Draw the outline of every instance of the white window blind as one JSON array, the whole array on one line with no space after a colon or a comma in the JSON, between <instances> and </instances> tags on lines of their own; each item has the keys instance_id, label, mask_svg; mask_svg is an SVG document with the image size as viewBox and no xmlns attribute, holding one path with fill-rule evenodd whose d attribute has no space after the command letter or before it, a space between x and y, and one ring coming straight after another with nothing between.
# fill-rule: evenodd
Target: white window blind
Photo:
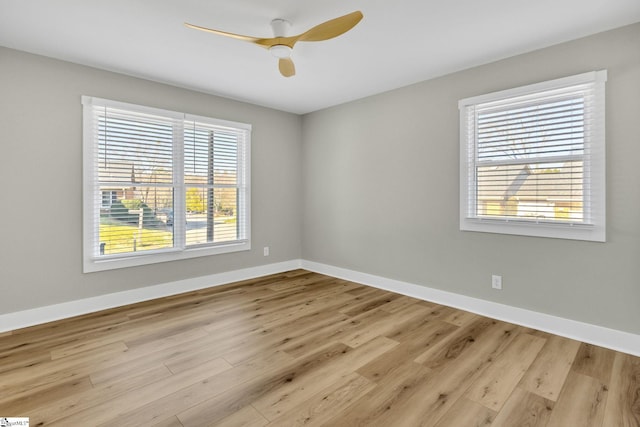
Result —
<instances>
[{"instance_id":1,"label":"white window blind","mask_svg":"<svg viewBox=\"0 0 640 427\"><path fill-rule=\"evenodd\" d=\"M604 241L604 217L604 84L606 72L600 71L468 99L460 101L461 117L461 229L468 230Z\"/></svg>"},{"instance_id":2,"label":"white window blind","mask_svg":"<svg viewBox=\"0 0 640 427\"><path fill-rule=\"evenodd\" d=\"M189 120L185 121L184 158L184 180L186 188L186 212L206 214L206 225L187 234L186 246L194 246L204 244L217 244L233 241L246 240L247 233L245 217L246 210L238 208L244 205L247 197L246 170L243 166L247 159L245 132L241 130L208 123L205 118Z\"/></svg>"},{"instance_id":3,"label":"white window blind","mask_svg":"<svg viewBox=\"0 0 640 427\"><path fill-rule=\"evenodd\" d=\"M249 176L250 125L224 121L84 96L84 240L84 271L95 271L249 249Z\"/></svg>"}]
</instances>

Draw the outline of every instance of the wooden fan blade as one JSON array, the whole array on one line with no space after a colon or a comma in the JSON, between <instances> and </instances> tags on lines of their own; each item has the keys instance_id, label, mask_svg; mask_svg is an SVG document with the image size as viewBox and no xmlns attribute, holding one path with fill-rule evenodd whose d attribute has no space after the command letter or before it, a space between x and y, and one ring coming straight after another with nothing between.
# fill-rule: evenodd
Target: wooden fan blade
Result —
<instances>
[{"instance_id":1,"label":"wooden fan blade","mask_svg":"<svg viewBox=\"0 0 640 427\"><path fill-rule=\"evenodd\" d=\"M309 42L314 41L321 41L330 39L338 36L348 31L358 24L363 17L362 12L356 11L349 14L327 21L312 28L296 37L297 41L305 41Z\"/></svg>"},{"instance_id":2,"label":"wooden fan blade","mask_svg":"<svg viewBox=\"0 0 640 427\"><path fill-rule=\"evenodd\" d=\"M226 32L205 27L199 26L185 22L184 25L190 28L199 30L219 35L233 38L241 40L250 42L257 43L263 39L255 37L247 36Z\"/></svg>"},{"instance_id":3,"label":"wooden fan blade","mask_svg":"<svg viewBox=\"0 0 640 427\"><path fill-rule=\"evenodd\" d=\"M297 36L293 37L284 37L262 38L242 35L213 29L192 24L185 22L184 25L190 28L236 39L253 43L268 49L275 45L285 45L293 48L293 46L297 40Z\"/></svg>"},{"instance_id":4,"label":"wooden fan blade","mask_svg":"<svg viewBox=\"0 0 640 427\"><path fill-rule=\"evenodd\" d=\"M289 58L280 58L279 61L279 69L281 74L285 77L290 77L294 75L295 75L295 67L293 61Z\"/></svg>"}]
</instances>

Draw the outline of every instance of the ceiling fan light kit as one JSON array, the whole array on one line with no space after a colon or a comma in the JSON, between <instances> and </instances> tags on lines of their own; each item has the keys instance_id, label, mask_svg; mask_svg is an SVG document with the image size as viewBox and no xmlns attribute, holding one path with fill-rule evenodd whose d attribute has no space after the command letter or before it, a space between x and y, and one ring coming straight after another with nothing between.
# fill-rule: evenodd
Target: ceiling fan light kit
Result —
<instances>
[{"instance_id":1,"label":"ceiling fan light kit","mask_svg":"<svg viewBox=\"0 0 640 427\"><path fill-rule=\"evenodd\" d=\"M292 50L295 44L299 41L311 42L327 40L338 36L350 30L358 24L363 17L362 12L356 11L349 14L327 21L312 28L305 32L295 36L287 36L287 31L290 26L289 22L283 19L275 19L270 22L275 37L269 38L261 38L236 34L199 26L184 22L187 27L215 34L250 42L258 45L269 50L273 56L279 59L279 69L281 74L285 77L290 77L295 75L295 67L291 57Z\"/></svg>"},{"instance_id":2,"label":"ceiling fan light kit","mask_svg":"<svg viewBox=\"0 0 640 427\"><path fill-rule=\"evenodd\" d=\"M274 57L282 59L283 58L288 58L290 57L292 52L292 48L286 45L274 45L269 48L269 50Z\"/></svg>"}]
</instances>

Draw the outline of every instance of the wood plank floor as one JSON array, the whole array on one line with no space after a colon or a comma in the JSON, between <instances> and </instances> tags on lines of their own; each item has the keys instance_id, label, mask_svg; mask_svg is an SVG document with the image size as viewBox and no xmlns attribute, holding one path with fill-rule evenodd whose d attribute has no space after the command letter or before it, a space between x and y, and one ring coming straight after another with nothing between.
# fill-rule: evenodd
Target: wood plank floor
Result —
<instances>
[{"instance_id":1,"label":"wood plank floor","mask_svg":"<svg viewBox=\"0 0 640 427\"><path fill-rule=\"evenodd\" d=\"M0 335L0 416L29 417L32 426L433 426L438 427L495 426L606 426L640 426L640 358L446 307L302 270L290 272L128 306L20 330Z\"/></svg>"}]
</instances>

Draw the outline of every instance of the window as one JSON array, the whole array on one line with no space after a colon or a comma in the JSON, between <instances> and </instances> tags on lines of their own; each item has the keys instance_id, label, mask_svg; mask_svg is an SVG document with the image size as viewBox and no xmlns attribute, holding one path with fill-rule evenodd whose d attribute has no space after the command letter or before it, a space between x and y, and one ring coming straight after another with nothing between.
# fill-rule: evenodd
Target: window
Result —
<instances>
[{"instance_id":1,"label":"window","mask_svg":"<svg viewBox=\"0 0 640 427\"><path fill-rule=\"evenodd\" d=\"M111 205L116 202L118 198L117 195L117 191L113 190L103 190L101 191L102 195L102 207L106 208L110 208Z\"/></svg>"},{"instance_id":2,"label":"window","mask_svg":"<svg viewBox=\"0 0 640 427\"><path fill-rule=\"evenodd\" d=\"M83 97L84 151L84 272L90 272L250 249L249 184L250 125L213 119L90 97Z\"/></svg>"},{"instance_id":3,"label":"window","mask_svg":"<svg viewBox=\"0 0 640 427\"><path fill-rule=\"evenodd\" d=\"M598 71L460 100L460 230L597 241L605 241L605 91L606 71Z\"/></svg>"}]
</instances>

